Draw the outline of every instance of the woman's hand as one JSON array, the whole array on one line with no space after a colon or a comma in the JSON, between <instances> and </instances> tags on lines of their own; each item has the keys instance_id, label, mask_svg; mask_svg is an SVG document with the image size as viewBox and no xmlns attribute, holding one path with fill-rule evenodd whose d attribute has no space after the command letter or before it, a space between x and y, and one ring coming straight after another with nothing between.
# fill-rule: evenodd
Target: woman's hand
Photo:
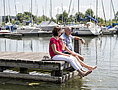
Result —
<instances>
[{"instance_id":1,"label":"woman's hand","mask_svg":"<svg viewBox=\"0 0 118 90\"><path fill-rule=\"evenodd\" d=\"M64 54L64 56L70 57L70 55L68 54Z\"/></svg>"},{"instance_id":2,"label":"woman's hand","mask_svg":"<svg viewBox=\"0 0 118 90\"><path fill-rule=\"evenodd\" d=\"M75 53L72 53L72 56L79 56Z\"/></svg>"}]
</instances>

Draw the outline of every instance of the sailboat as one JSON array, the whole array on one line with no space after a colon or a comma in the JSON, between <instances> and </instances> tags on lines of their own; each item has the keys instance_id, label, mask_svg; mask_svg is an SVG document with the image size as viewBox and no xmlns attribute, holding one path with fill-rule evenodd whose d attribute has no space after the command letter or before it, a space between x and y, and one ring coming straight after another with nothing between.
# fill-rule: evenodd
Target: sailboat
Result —
<instances>
[{"instance_id":1,"label":"sailboat","mask_svg":"<svg viewBox=\"0 0 118 90\"><path fill-rule=\"evenodd\" d=\"M36 33L42 30L41 29L41 28L38 27L37 24L35 24L33 23L32 10L32 2L33 4L32 0L30 0L31 2L31 9L30 7L31 10L28 11L31 12L30 20L28 21L24 20L26 19L24 17L23 23L25 23L25 26L21 26L18 28L17 29L17 33ZM22 10L23 10L23 4L22 6ZM27 22L29 25L26 25ZM35 4L36 2L36 0L35 0ZM23 12L24 15L24 11L21 12Z\"/></svg>"},{"instance_id":2,"label":"sailboat","mask_svg":"<svg viewBox=\"0 0 118 90\"><path fill-rule=\"evenodd\" d=\"M2 12L1 7L0 8L0 33L10 33L10 30L6 30L6 28L2 26L2 19L1 10ZM5 0L4 1L4 18L5 16ZM0 5L0 7L1 6L3 5Z\"/></svg>"},{"instance_id":3,"label":"sailboat","mask_svg":"<svg viewBox=\"0 0 118 90\"><path fill-rule=\"evenodd\" d=\"M43 30L41 31L48 31L48 32L52 31L55 26L58 26L58 24L56 24L56 23L52 21L52 0L50 0L50 17L51 17L49 21L43 21L37 26L39 27ZM44 9L43 11L43 16L44 14Z\"/></svg>"},{"instance_id":4,"label":"sailboat","mask_svg":"<svg viewBox=\"0 0 118 90\"><path fill-rule=\"evenodd\" d=\"M117 19L115 13L115 9L113 3L113 2L114 1L110 0L110 14L111 20L110 21L111 25L110 25L105 28L106 27L102 28L102 34L106 35L115 34L118 30L118 26ZM112 12L111 14L112 10L113 8L114 17L116 21L116 23L112 23L112 16L111 18L112 14Z\"/></svg>"},{"instance_id":5,"label":"sailboat","mask_svg":"<svg viewBox=\"0 0 118 90\"><path fill-rule=\"evenodd\" d=\"M2 16L0 16L0 29L1 31L2 23Z\"/></svg>"},{"instance_id":6,"label":"sailboat","mask_svg":"<svg viewBox=\"0 0 118 90\"><path fill-rule=\"evenodd\" d=\"M72 32L73 30L72 34L75 35L96 35L94 36L99 35L101 34L100 30L101 32L101 28L97 25L97 20L96 20L93 18L87 15L86 17L88 17L85 19L90 19L94 21L96 23L90 22L85 23L87 24L80 24L73 27L72 28ZM78 14L79 14L79 0L78 1ZM78 15L79 19L81 20L85 20L83 19ZM95 3L98 4L98 2ZM97 5L96 4L96 6L97 6ZM97 15L97 14L96 13L96 15ZM97 17L96 16L96 18L97 18Z\"/></svg>"}]
</instances>

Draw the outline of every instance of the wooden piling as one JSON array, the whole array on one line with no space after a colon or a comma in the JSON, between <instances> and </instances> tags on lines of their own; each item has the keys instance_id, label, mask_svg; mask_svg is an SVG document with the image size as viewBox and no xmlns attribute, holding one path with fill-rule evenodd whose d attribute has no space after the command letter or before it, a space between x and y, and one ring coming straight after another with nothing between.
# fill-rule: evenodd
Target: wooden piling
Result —
<instances>
[{"instance_id":1,"label":"wooden piling","mask_svg":"<svg viewBox=\"0 0 118 90\"><path fill-rule=\"evenodd\" d=\"M75 40L74 38L74 51L77 53L81 54L81 45L79 40Z\"/></svg>"}]
</instances>

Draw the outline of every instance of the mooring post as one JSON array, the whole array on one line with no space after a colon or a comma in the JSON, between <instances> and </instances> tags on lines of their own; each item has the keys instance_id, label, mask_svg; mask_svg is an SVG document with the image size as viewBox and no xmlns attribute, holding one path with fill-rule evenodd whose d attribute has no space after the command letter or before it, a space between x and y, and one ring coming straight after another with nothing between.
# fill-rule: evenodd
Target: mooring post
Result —
<instances>
[{"instance_id":1,"label":"mooring post","mask_svg":"<svg viewBox=\"0 0 118 90\"><path fill-rule=\"evenodd\" d=\"M81 54L81 47L80 40L74 40L74 51L77 53Z\"/></svg>"}]
</instances>

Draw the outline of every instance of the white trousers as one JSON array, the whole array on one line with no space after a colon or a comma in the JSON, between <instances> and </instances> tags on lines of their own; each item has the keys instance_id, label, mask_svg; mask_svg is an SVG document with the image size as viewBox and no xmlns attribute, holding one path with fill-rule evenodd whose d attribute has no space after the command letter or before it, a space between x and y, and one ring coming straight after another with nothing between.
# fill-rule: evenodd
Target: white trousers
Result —
<instances>
[{"instance_id":1,"label":"white trousers","mask_svg":"<svg viewBox=\"0 0 118 90\"><path fill-rule=\"evenodd\" d=\"M69 56L58 55L56 55L51 59L56 60L60 60L69 62L71 65L75 70L79 70L83 68L82 67L77 59L73 56L67 57Z\"/></svg>"}]
</instances>

